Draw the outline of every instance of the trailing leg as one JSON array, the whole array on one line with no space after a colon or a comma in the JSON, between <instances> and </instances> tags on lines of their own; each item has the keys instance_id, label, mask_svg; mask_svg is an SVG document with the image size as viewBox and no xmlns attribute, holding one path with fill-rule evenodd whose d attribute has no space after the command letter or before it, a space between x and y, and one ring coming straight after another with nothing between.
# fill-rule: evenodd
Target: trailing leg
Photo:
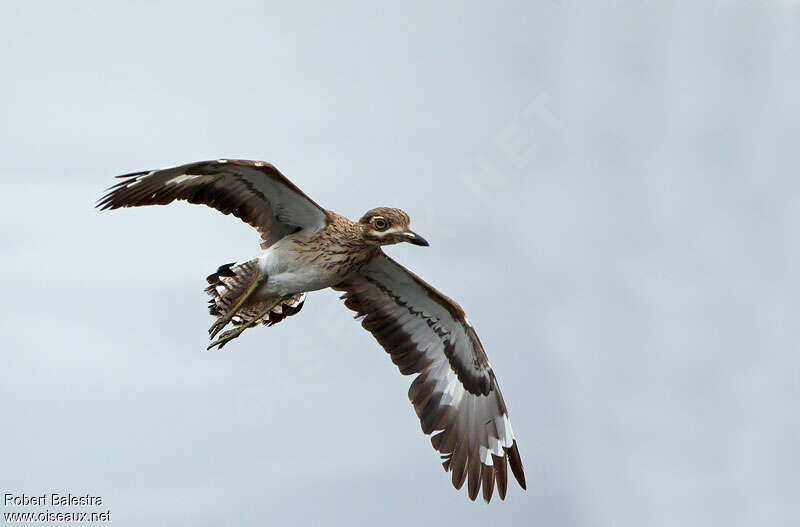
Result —
<instances>
[{"instance_id":1,"label":"trailing leg","mask_svg":"<svg viewBox=\"0 0 800 527\"><path fill-rule=\"evenodd\" d=\"M222 333L218 339L210 344L207 348L209 350L216 346L220 349L228 342L236 338L247 329L259 323L264 317L268 315L273 308L291 297L291 295L289 296L278 297L274 302L270 302L264 305L264 307L257 317L252 318L237 328Z\"/></svg>"},{"instance_id":2,"label":"trailing leg","mask_svg":"<svg viewBox=\"0 0 800 527\"><path fill-rule=\"evenodd\" d=\"M252 260L236 266L232 264L221 266L216 273L210 275L207 279L211 285L206 290L213 297L210 303L210 312L218 318L209 329L209 334L212 339L231 321L240 309L244 307L254 294L267 280L267 275L260 272L256 260Z\"/></svg>"},{"instance_id":3,"label":"trailing leg","mask_svg":"<svg viewBox=\"0 0 800 527\"><path fill-rule=\"evenodd\" d=\"M229 264L221 266L218 270L206 278L210 285L205 290L212 297L209 302L209 310L211 315L218 318L209 330L212 341L219 333L219 340L210 345L209 349L215 346L221 346L240 335L246 329L260 323L270 326L298 313L303 306L307 294L303 293L280 297L266 297L256 294L267 279L267 275L260 272L258 268L258 260L254 259L240 264ZM220 333L229 322L240 327Z\"/></svg>"}]
</instances>

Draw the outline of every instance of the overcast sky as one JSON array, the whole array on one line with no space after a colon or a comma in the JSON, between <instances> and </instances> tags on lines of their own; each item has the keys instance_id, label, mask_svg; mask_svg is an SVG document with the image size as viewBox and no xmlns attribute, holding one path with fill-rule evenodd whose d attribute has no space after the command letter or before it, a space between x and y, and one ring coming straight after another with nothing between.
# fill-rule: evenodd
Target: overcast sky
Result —
<instances>
[{"instance_id":1,"label":"overcast sky","mask_svg":"<svg viewBox=\"0 0 800 527\"><path fill-rule=\"evenodd\" d=\"M3 358L0 376L0 493L58 493L102 495L115 525L458 525L619 526L798 525L800 357L798 353L800 185L797 168L800 120L800 4L791 1L599 2L543 0L513 4L348 3L236 2L5 2L0 19L0 84L6 128L1 144L0 275L5 305L0 318ZM311 294L301 314L273 328L252 329L220 352L207 352L205 277L221 264L258 255L257 234L246 225L206 208L182 204L100 213L92 205L117 174L219 157L269 160L321 205L355 219L374 206L402 207L431 247L395 246L387 252L462 304L480 334L505 395L527 474L528 492L511 483L506 502L473 503L452 488L406 397L409 382L330 290Z\"/></svg>"}]
</instances>

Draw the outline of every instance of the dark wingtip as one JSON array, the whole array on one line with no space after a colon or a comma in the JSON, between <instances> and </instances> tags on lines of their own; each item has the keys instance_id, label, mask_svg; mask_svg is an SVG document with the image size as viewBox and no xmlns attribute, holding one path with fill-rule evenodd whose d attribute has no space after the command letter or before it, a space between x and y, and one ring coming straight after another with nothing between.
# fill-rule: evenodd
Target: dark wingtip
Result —
<instances>
[{"instance_id":1,"label":"dark wingtip","mask_svg":"<svg viewBox=\"0 0 800 527\"><path fill-rule=\"evenodd\" d=\"M481 469L482 463L471 455L467 468L468 472L468 495L471 501L475 501L478 495L481 483Z\"/></svg>"},{"instance_id":2,"label":"dark wingtip","mask_svg":"<svg viewBox=\"0 0 800 527\"><path fill-rule=\"evenodd\" d=\"M511 470L522 489L526 490L526 483L523 468L516 441L514 441L511 447L506 450Z\"/></svg>"},{"instance_id":3,"label":"dark wingtip","mask_svg":"<svg viewBox=\"0 0 800 527\"><path fill-rule=\"evenodd\" d=\"M151 170L149 171L142 171L114 176L117 179L122 179L122 181L117 182L104 190L105 194L95 202L95 207L101 210L117 209L128 205L121 204L115 201L118 192L126 189L123 188L141 176L155 172Z\"/></svg>"},{"instance_id":4,"label":"dark wingtip","mask_svg":"<svg viewBox=\"0 0 800 527\"><path fill-rule=\"evenodd\" d=\"M494 474L494 467L489 465L482 465L482 470L481 475L483 491L483 498L486 503L490 503L494 488L495 475Z\"/></svg>"},{"instance_id":5,"label":"dark wingtip","mask_svg":"<svg viewBox=\"0 0 800 527\"><path fill-rule=\"evenodd\" d=\"M452 476L452 484L456 489L460 490L464 484L467 476L467 447L461 443L454 451L450 460L450 464L449 468Z\"/></svg>"},{"instance_id":6,"label":"dark wingtip","mask_svg":"<svg viewBox=\"0 0 800 527\"><path fill-rule=\"evenodd\" d=\"M507 487L507 464L505 456L497 456L492 453L492 458L497 486L498 494L501 500L505 499Z\"/></svg>"},{"instance_id":7,"label":"dark wingtip","mask_svg":"<svg viewBox=\"0 0 800 527\"><path fill-rule=\"evenodd\" d=\"M126 178L131 178L146 174L147 174L152 171L137 171L139 172L134 172L115 176L115 178L119 179Z\"/></svg>"}]
</instances>

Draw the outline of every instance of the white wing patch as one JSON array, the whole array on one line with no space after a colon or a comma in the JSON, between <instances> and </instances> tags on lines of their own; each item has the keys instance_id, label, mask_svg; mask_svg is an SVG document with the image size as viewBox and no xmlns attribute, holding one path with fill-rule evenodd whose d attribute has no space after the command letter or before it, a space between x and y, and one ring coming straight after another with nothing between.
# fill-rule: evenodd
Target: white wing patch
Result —
<instances>
[{"instance_id":1,"label":"white wing patch","mask_svg":"<svg viewBox=\"0 0 800 527\"><path fill-rule=\"evenodd\" d=\"M262 161L217 160L197 162L165 169L129 174L121 177L126 179L109 189L108 193L98 202L98 207L105 209L150 205L166 205L177 199L210 206L226 214L232 214L254 227L260 232L262 248L267 248L290 232L302 228L309 236L327 226L328 214L308 197L271 165Z\"/></svg>"},{"instance_id":2,"label":"white wing patch","mask_svg":"<svg viewBox=\"0 0 800 527\"><path fill-rule=\"evenodd\" d=\"M495 377L478 338L459 306L385 255L379 255L363 268L360 274L333 288L344 291L345 305L363 318L362 326L373 334L403 374L417 374L409 390L409 396L420 419L423 432L432 435L432 444L443 456L445 469L451 472L454 486L459 489L467 479L470 499L475 499L482 486L485 501L490 501L496 483L500 497L504 498L507 486L507 468L509 464L517 481L525 488L524 472L505 404Z\"/></svg>"}]
</instances>

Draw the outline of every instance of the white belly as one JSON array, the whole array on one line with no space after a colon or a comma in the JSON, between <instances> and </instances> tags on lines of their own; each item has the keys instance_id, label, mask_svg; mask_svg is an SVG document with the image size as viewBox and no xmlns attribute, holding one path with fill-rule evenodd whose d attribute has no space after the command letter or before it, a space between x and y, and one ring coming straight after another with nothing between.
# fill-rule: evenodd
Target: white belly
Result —
<instances>
[{"instance_id":1,"label":"white belly","mask_svg":"<svg viewBox=\"0 0 800 527\"><path fill-rule=\"evenodd\" d=\"M266 296L277 295L289 295L298 293L323 289L337 284L344 278L334 270L319 264L321 259L314 260L308 253L298 253L288 238L284 238L265 251L259 258L260 271L268 276L267 283L262 287L261 294Z\"/></svg>"},{"instance_id":2,"label":"white belly","mask_svg":"<svg viewBox=\"0 0 800 527\"><path fill-rule=\"evenodd\" d=\"M308 270L301 270L297 272L285 272L275 275L270 275L266 287L267 291L271 294L287 295L323 289L334 285L340 281L337 275L330 274L324 275L320 273L315 273Z\"/></svg>"}]
</instances>

